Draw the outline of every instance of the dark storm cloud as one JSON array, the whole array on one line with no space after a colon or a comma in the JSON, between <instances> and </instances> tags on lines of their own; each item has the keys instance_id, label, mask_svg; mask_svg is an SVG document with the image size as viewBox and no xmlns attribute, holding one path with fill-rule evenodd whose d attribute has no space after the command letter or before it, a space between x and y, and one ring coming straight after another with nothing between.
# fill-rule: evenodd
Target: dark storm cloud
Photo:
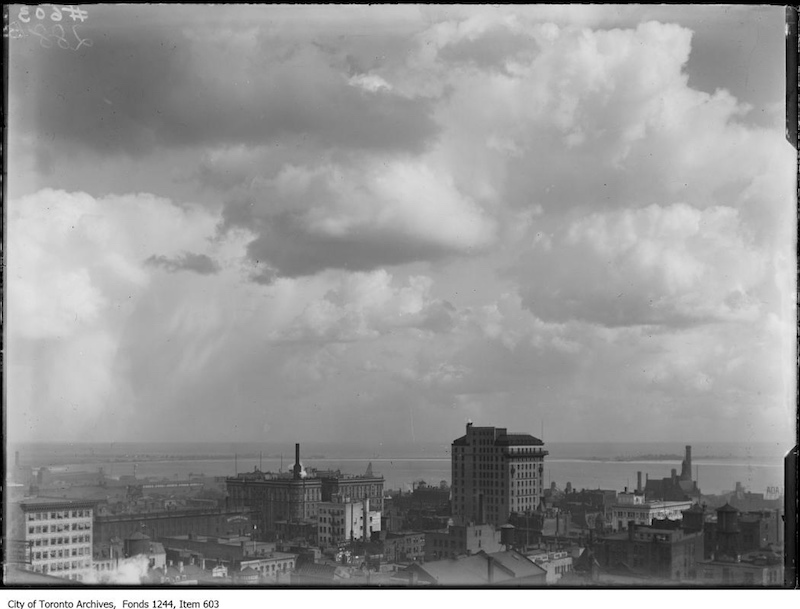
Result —
<instances>
[{"instance_id":1,"label":"dark storm cloud","mask_svg":"<svg viewBox=\"0 0 800 609\"><path fill-rule=\"evenodd\" d=\"M171 258L161 255L154 255L145 260L146 265L162 268L170 272L189 271L204 275L216 274L219 270L219 265L208 256L204 254L197 254L185 251L182 255Z\"/></svg>"},{"instance_id":2,"label":"dark storm cloud","mask_svg":"<svg viewBox=\"0 0 800 609\"><path fill-rule=\"evenodd\" d=\"M289 212L283 212L272 216L260 226L260 235L248 244L247 251L249 258L258 264L268 263L274 270L259 273L254 280L268 284L278 276L291 277L309 276L327 269L344 269L350 271L366 271L381 267L419 261L440 259L451 253L449 249L431 242L415 241L412 236L388 232L369 228L340 237L312 232L306 226L302 218Z\"/></svg>"},{"instance_id":3,"label":"dark storm cloud","mask_svg":"<svg viewBox=\"0 0 800 609\"><path fill-rule=\"evenodd\" d=\"M139 155L157 146L190 146L235 143L253 144L281 138L305 138L327 147L421 151L436 131L428 100L402 97L385 90L370 92L348 84L348 74L332 64L327 54L312 45L281 42L266 31L253 39L224 30L212 35L155 21L146 25L126 23L127 7L115 7L104 20L88 21L80 32L94 44L71 53L38 48L28 38L15 41L10 77L19 114L19 124L52 145L76 145L101 153L121 152Z\"/></svg>"}]
</instances>

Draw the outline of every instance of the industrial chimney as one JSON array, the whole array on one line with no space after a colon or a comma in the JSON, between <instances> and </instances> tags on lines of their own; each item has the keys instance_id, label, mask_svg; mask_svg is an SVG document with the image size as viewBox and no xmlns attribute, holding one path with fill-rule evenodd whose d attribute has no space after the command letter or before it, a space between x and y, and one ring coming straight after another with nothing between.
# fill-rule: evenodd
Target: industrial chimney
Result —
<instances>
[{"instance_id":1,"label":"industrial chimney","mask_svg":"<svg viewBox=\"0 0 800 609\"><path fill-rule=\"evenodd\" d=\"M295 463L293 467L293 478L296 480L301 478L302 467L300 463L300 444L296 442L295 449Z\"/></svg>"},{"instance_id":2,"label":"industrial chimney","mask_svg":"<svg viewBox=\"0 0 800 609\"><path fill-rule=\"evenodd\" d=\"M637 492L641 494L642 490L642 472L638 470L637 475Z\"/></svg>"},{"instance_id":3,"label":"industrial chimney","mask_svg":"<svg viewBox=\"0 0 800 609\"><path fill-rule=\"evenodd\" d=\"M686 445L685 448L685 459L683 465L681 479L684 480L691 480L692 458L692 449L690 445Z\"/></svg>"}]
</instances>

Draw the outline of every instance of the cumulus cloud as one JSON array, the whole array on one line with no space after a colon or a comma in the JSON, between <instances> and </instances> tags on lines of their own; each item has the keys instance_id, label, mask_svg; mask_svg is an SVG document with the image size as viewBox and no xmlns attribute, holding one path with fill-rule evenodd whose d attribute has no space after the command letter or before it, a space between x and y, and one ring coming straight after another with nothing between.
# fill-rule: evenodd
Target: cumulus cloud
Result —
<instances>
[{"instance_id":1,"label":"cumulus cloud","mask_svg":"<svg viewBox=\"0 0 800 609\"><path fill-rule=\"evenodd\" d=\"M263 200L244 201L226 206L224 213L226 227L239 226L255 231L258 235L248 248L250 258L270 265L278 275L291 276L309 275L327 269L370 270L383 266L438 259L454 254L467 254L484 249L493 242L495 235L495 220L472 200L462 194L449 176L436 173L420 162L397 161L381 163L366 161L354 166L286 167L264 185Z\"/></svg>"},{"instance_id":2,"label":"cumulus cloud","mask_svg":"<svg viewBox=\"0 0 800 609\"><path fill-rule=\"evenodd\" d=\"M445 330L452 326L454 309L450 303L430 298L431 278L422 276L410 277L406 286L395 286L391 275L385 269L369 273L353 273L345 276L322 299L309 303L287 329L275 333L276 338L298 340L346 341L376 338L386 333L411 328L429 331Z\"/></svg>"},{"instance_id":3,"label":"cumulus cloud","mask_svg":"<svg viewBox=\"0 0 800 609\"><path fill-rule=\"evenodd\" d=\"M128 433L186 433L261 440L261 434L349 438L358 433L408 434L409 440L451 437L453 421L468 418L524 429L541 414L563 436L611 436L637 423L644 439L671 439L691 429L742 437L736 426L776 430L793 403L794 346L795 278L794 158L779 127L752 119L758 107L710 77L698 87L696 53L700 19L663 18L669 9L574 7L431 7L355 9L96 7L81 32L95 43L77 53L49 53L32 38L12 40L10 108L14 177L25 176L9 206L8 274L10 402L20 404L8 420L40 437L124 428ZM142 185L160 195L107 195Z\"/></svg>"},{"instance_id":4,"label":"cumulus cloud","mask_svg":"<svg viewBox=\"0 0 800 609\"><path fill-rule=\"evenodd\" d=\"M651 205L643 209L593 214L574 221L557 238L557 243L550 249L535 247L528 251L519 268L526 305L540 317L557 321L576 319L612 326L647 324L681 324L725 320L755 320L761 313L759 285L764 281L768 260L765 252L755 247L736 210L722 206L700 210L684 204L666 206ZM546 274L549 278L546 283L537 280Z\"/></svg>"},{"instance_id":5,"label":"cumulus cloud","mask_svg":"<svg viewBox=\"0 0 800 609\"><path fill-rule=\"evenodd\" d=\"M130 195L96 198L84 193L70 193L47 189L8 203L8 284L9 346L19 371L33 373L29 384L24 375L9 377L9 394L18 399L9 420L16 420L24 411L29 420L39 420L34 433L45 434L58 428L63 434L100 425L116 427L129 408L128 354L118 351L128 320L152 282L144 253L154 247L173 256L184 250L200 247L214 231L214 217L198 209L176 207L170 201L149 195Z\"/></svg>"}]
</instances>

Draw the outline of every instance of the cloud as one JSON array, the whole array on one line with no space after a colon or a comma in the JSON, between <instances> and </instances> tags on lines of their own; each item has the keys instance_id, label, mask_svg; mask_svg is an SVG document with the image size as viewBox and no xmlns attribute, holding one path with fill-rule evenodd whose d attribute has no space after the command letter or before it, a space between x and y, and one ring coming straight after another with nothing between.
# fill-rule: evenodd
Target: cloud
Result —
<instances>
[{"instance_id":1,"label":"cloud","mask_svg":"<svg viewBox=\"0 0 800 609\"><path fill-rule=\"evenodd\" d=\"M120 341L137 306L151 286L152 278L144 254L156 248L173 260L183 251L206 247L215 225L213 216L195 207L179 208L167 200L144 194L96 198L86 194L45 189L32 195L8 202L8 288L9 346L17 373L9 377L9 395L14 397L14 405L9 410L9 419L39 437L57 437L99 429L118 429L130 411L133 389L129 383L129 354L120 348Z\"/></svg>"},{"instance_id":2,"label":"cloud","mask_svg":"<svg viewBox=\"0 0 800 609\"><path fill-rule=\"evenodd\" d=\"M392 276L384 269L367 273L354 273L343 276L335 287L327 292L323 298L309 303L287 328L273 334L277 339L332 341L351 341L377 338L387 333L409 329L416 329L429 332L444 331L452 327L454 308L448 302L432 300L429 294L432 283L430 278L422 276L410 277L406 286L395 287Z\"/></svg>"},{"instance_id":3,"label":"cloud","mask_svg":"<svg viewBox=\"0 0 800 609\"><path fill-rule=\"evenodd\" d=\"M245 200L227 205L224 211L225 227L240 226L255 232L258 237L248 245L248 253L252 260L268 264L278 276L296 277L313 274L326 269L342 269L362 271L423 260L435 260L458 254L467 254L487 248L495 239L495 221L481 207L461 193L452 179L445 174L436 173L424 163L398 160L381 163L366 161L348 166L284 167L275 178L264 182L260 200Z\"/></svg>"},{"instance_id":4,"label":"cloud","mask_svg":"<svg viewBox=\"0 0 800 609\"><path fill-rule=\"evenodd\" d=\"M775 437L794 401L795 257L794 159L779 126L757 126L751 106L707 74L700 87L693 61L703 31L701 18L651 9L580 7L400 7L391 9L96 7L80 31L95 43L77 53L50 53L33 38L12 40L10 116L14 192L9 208L8 287L10 423L29 437L140 436L170 440L179 432L216 441L300 436L318 440L363 437L435 441L456 436L466 418L526 430L541 417L559 438L620 440L635 425L642 439L676 439L690 430L715 438ZM157 194L114 195L143 188ZM763 91L777 103L783 91Z\"/></svg>"},{"instance_id":5,"label":"cloud","mask_svg":"<svg viewBox=\"0 0 800 609\"><path fill-rule=\"evenodd\" d=\"M367 90L349 85L350 73L310 39L301 45L270 27L236 24L211 29L198 22L178 27L151 17L171 12L162 9L146 17L147 27L140 27L143 17L137 7L115 7L114 12L100 11L82 26L81 35L94 41L84 52L51 54L21 39L15 45L11 110L20 128L50 134L48 146L77 147L102 154L121 153L140 156L163 147L186 147L232 143L256 144L311 139L316 146L371 150L422 151L436 133L429 100L398 95L385 86ZM37 79L26 76L35 71Z\"/></svg>"},{"instance_id":6,"label":"cloud","mask_svg":"<svg viewBox=\"0 0 800 609\"><path fill-rule=\"evenodd\" d=\"M219 272L219 267L216 262L207 255L185 252L180 255L172 258L161 255L153 255L146 259L145 263L151 266L160 267L170 272L177 272L183 270L190 271L204 275L213 274Z\"/></svg>"},{"instance_id":7,"label":"cloud","mask_svg":"<svg viewBox=\"0 0 800 609\"><path fill-rule=\"evenodd\" d=\"M651 205L642 209L593 214L574 221L560 233L551 248L535 247L528 251L518 270L526 306L543 319L558 321L577 319L610 326L653 324L677 325L723 320L755 320L761 315L760 286L767 276L768 256L755 246L736 209L717 207L700 210L684 204L665 206ZM546 282L538 281L541 276L549 276Z\"/></svg>"}]
</instances>

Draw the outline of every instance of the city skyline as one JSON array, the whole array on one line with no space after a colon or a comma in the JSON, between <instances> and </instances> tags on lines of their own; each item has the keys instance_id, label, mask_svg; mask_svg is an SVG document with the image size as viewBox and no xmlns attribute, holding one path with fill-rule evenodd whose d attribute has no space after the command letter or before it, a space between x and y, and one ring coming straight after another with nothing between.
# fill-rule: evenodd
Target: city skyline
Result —
<instances>
[{"instance_id":1,"label":"city skyline","mask_svg":"<svg viewBox=\"0 0 800 609\"><path fill-rule=\"evenodd\" d=\"M543 421L548 443L585 441L772 442L788 448L795 443L795 151L784 139L783 7L484 7L404 6L342 7L102 6L89 6L76 34L93 43L77 49L43 45L34 35L9 40L6 420L8 441L101 441L338 442L367 437L376 442L451 442L470 420L538 435Z\"/></svg>"}]
</instances>

